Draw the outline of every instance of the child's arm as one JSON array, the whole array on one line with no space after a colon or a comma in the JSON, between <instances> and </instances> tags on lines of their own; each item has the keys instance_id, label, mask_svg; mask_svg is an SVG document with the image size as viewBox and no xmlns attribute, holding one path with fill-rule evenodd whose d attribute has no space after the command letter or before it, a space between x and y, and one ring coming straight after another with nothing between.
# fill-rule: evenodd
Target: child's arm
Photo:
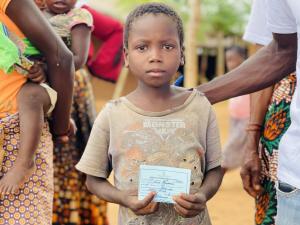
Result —
<instances>
[{"instance_id":1,"label":"child's arm","mask_svg":"<svg viewBox=\"0 0 300 225\"><path fill-rule=\"evenodd\" d=\"M105 179L87 175L86 185L89 191L96 195L99 198L112 203L118 204L131 209L136 215L145 215L154 213L158 208L158 203L151 202L156 194L154 192L150 193L142 200L138 200L136 192L132 193L124 191L120 191Z\"/></svg>"},{"instance_id":2,"label":"child's arm","mask_svg":"<svg viewBox=\"0 0 300 225\"><path fill-rule=\"evenodd\" d=\"M73 55L67 48L62 41L54 32L48 23L32 0L23 0L21 7L18 0L12 0L7 7L6 13L41 52L45 56L48 68L49 80L51 85L58 93L58 98L55 109L53 112L53 122L52 127L54 135L62 135L67 133L69 128L69 121L73 90L74 74Z\"/></svg>"},{"instance_id":3,"label":"child's arm","mask_svg":"<svg viewBox=\"0 0 300 225\"><path fill-rule=\"evenodd\" d=\"M213 197L219 188L221 184L223 176L223 174L220 166L208 171L205 176L205 178L200 189L198 193L194 194L186 195L188 194L182 194L173 198L176 203L174 207L178 214L179 214L184 217L193 217L197 216L200 212L204 210L206 206L206 202Z\"/></svg>"},{"instance_id":4,"label":"child's arm","mask_svg":"<svg viewBox=\"0 0 300 225\"><path fill-rule=\"evenodd\" d=\"M82 68L85 64L87 60L91 36L91 28L84 24L79 24L72 28L71 33L72 38L72 42L71 51L73 52L74 60L75 70Z\"/></svg>"}]
</instances>

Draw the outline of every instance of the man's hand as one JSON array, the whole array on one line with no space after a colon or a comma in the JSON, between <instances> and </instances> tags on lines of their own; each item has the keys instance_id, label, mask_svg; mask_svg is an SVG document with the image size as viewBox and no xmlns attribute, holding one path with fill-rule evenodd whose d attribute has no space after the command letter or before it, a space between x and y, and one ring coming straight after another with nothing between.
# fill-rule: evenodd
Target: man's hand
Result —
<instances>
[{"instance_id":1,"label":"man's hand","mask_svg":"<svg viewBox=\"0 0 300 225\"><path fill-rule=\"evenodd\" d=\"M187 218L188 217L195 217L205 209L206 205L207 198L206 197L203 193L198 193L194 194L181 194L178 196L174 196L173 199L175 202L174 208L177 212L177 213L183 217Z\"/></svg>"},{"instance_id":2,"label":"man's hand","mask_svg":"<svg viewBox=\"0 0 300 225\"><path fill-rule=\"evenodd\" d=\"M246 144L247 146L244 164L241 169L241 170L240 174L243 182L243 186L245 190L246 190L248 194L255 198L258 194L262 192L262 188L260 183L261 167L261 161L257 152L258 145L257 144L257 140L258 140L256 136L260 134L255 134L255 132L249 132L249 137Z\"/></svg>"}]
</instances>

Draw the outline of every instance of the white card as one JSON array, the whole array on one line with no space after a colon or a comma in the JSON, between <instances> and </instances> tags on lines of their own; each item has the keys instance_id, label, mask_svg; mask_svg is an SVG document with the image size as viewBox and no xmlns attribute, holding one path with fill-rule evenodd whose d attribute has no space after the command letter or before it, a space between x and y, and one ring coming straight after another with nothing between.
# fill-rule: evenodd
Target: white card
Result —
<instances>
[{"instance_id":1,"label":"white card","mask_svg":"<svg viewBox=\"0 0 300 225\"><path fill-rule=\"evenodd\" d=\"M171 167L157 166L141 165L139 175L139 182L138 199L141 200L148 194L153 191L157 193L153 201L157 202L174 203L172 197L181 193L189 194L190 185L191 169L186 169Z\"/></svg>"}]
</instances>

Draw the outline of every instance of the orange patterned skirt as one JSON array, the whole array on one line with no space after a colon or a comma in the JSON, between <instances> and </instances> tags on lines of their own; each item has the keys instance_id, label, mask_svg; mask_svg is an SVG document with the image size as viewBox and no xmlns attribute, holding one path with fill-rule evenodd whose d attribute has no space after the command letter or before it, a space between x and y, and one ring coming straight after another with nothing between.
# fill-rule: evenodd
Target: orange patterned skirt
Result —
<instances>
[{"instance_id":1,"label":"orange patterned skirt","mask_svg":"<svg viewBox=\"0 0 300 225\"><path fill-rule=\"evenodd\" d=\"M52 137L49 131L48 124L46 123L43 128L41 139L37 150L35 159L36 163L36 170L32 176L24 183L16 194L12 194L0 196L0 225L37 225L35 224L47 225L51 224L52 218L53 181L53 146ZM18 156L20 129L18 113L13 115L0 119L0 152L2 152L3 159L0 170L0 178L13 166L14 162Z\"/></svg>"}]
</instances>

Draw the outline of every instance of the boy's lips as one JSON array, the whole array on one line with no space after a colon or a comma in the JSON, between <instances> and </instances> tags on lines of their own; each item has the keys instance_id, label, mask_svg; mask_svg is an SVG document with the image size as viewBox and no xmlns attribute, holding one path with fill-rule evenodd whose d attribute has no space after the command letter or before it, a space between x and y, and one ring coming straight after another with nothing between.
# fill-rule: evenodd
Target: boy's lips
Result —
<instances>
[{"instance_id":1,"label":"boy's lips","mask_svg":"<svg viewBox=\"0 0 300 225\"><path fill-rule=\"evenodd\" d=\"M148 70L145 72L149 75L154 76L160 76L164 75L166 71L159 69L150 69L152 70Z\"/></svg>"}]
</instances>

